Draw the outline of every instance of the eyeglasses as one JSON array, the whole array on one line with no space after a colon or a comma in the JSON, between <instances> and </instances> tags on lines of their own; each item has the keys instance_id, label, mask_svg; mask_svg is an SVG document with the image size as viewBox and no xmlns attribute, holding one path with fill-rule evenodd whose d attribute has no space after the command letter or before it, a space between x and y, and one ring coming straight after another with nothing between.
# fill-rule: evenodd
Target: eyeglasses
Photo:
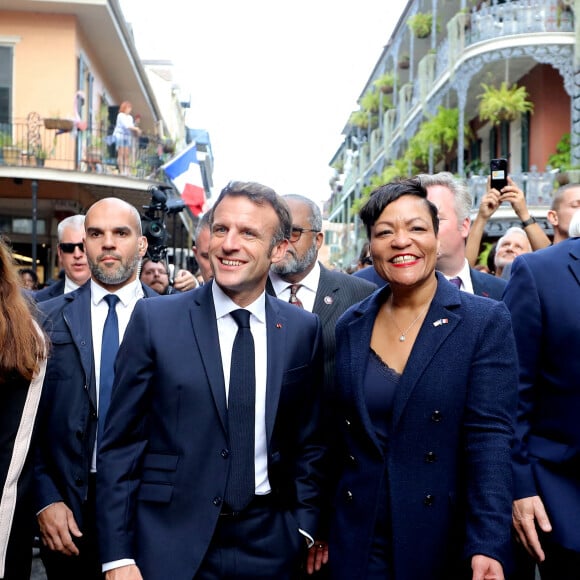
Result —
<instances>
[{"instance_id":1,"label":"eyeglasses","mask_svg":"<svg viewBox=\"0 0 580 580\"><path fill-rule=\"evenodd\" d=\"M294 226L293 226L291 230L290 239L289 237L290 242L297 242L301 237L304 232L320 233L320 230L302 228Z\"/></svg>"},{"instance_id":2,"label":"eyeglasses","mask_svg":"<svg viewBox=\"0 0 580 580\"><path fill-rule=\"evenodd\" d=\"M80 251L84 253L84 246L83 242L78 242L80 243L59 243L59 247L63 253L71 254L74 253L76 247L77 248L78 247Z\"/></svg>"},{"instance_id":3,"label":"eyeglasses","mask_svg":"<svg viewBox=\"0 0 580 580\"><path fill-rule=\"evenodd\" d=\"M369 266L373 264L372 257L370 256L365 256L367 257L363 258L362 263L363 265L367 265Z\"/></svg>"}]
</instances>

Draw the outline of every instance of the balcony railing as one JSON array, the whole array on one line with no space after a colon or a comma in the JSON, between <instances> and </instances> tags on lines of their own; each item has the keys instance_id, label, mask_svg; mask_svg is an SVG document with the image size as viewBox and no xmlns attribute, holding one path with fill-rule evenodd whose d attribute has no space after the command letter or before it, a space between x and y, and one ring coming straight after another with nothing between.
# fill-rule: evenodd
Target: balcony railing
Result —
<instances>
[{"instance_id":1,"label":"balcony railing","mask_svg":"<svg viewBox=\"0 0 580 580\"><path fill-rule=\"evenodd\" d=\"M90 172L108 174L121 174L120 169L117 164L116 148L110 135L98 129L79 130L71 119L45 119L40 121L18 120L9 124L0 124L0 166L33 166L81 172ZM143 134L133 140L128 163L123 174L140 179L157 179L161 167L170 157L173 152L169 143L153 135Z\"/></svg>"}]
</instances>

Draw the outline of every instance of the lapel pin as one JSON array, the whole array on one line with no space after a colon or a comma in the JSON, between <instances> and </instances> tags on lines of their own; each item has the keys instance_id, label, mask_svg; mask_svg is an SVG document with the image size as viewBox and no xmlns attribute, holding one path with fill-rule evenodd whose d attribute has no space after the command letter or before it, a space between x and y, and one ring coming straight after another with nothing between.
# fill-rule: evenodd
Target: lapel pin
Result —
<instances>
[{"instance_id":1,"label":"lapel pin","mask_svg":"<svg viewBox=\"0 0 580 580\"><path fill-rule=\"evenodd\" d=\"M325 304L329 305L333 303L333 298L330 296L325 296L323 300Z\"/></svg>"},{"instance_id":2,"label":"lapel pin","mask_svg":"<svg viewBox=\"0 0 580 580\"><path fill-rule=\"evenodd\" d=\"M276 328L280 329L282 328L282 324L280 323L276 323Z\"/></svg>"},{"instance_id":3,"label":"lapel pin","mask_svg":"<svg viewBox=\"0 0 580 580\"><path fill-rule=\"evenodd\" d=\"M433 321L433 326L436 327L443 325L448 323L448 319L446 318L442 319L439 319L434 322Z\"/></svg>"}]
</instances>

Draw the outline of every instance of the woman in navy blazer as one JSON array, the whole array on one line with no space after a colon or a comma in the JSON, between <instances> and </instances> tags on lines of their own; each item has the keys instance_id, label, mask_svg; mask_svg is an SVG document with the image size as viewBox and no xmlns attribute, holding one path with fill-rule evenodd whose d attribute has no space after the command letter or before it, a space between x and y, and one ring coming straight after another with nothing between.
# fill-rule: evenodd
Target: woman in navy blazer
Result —
<instances>
[{"instance_id":1,"label":"woman in navy blazer","mask_svg":"<svg viewBox=\"0 0 580 580\"><path fill-rule=\"evenodd\" d=\"M375 268L389 284L343 314L337 325L338 456L328 553L332 579L447 580L452 578L501 579L510 548L511 488L510 448L517 391L516 353L509 313L503 303L464 293L435 272L438 246L438 210L429 202L418 179L384 185L373 193L359 215L367 228Z\"/></svg>"}]
</instances>

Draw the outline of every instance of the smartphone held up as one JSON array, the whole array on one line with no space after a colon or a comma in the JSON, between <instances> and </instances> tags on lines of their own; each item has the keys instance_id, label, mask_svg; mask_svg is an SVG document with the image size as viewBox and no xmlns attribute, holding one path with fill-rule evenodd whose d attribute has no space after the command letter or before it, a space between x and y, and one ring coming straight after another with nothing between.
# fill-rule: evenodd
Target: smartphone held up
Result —
<instances>
[{"instance_id":1,"label":"smartphone held up","mask_svg":"<svg viewBox=\"0 0 580 580\"><path fill-rule=\"evenodd\" d=\"M507 185L507 159L503 158L498 158L496 159L491 159L490 164L491 184L491 188L495 189L501 193L501 189Z\"/></svg>"}]
</instances>

